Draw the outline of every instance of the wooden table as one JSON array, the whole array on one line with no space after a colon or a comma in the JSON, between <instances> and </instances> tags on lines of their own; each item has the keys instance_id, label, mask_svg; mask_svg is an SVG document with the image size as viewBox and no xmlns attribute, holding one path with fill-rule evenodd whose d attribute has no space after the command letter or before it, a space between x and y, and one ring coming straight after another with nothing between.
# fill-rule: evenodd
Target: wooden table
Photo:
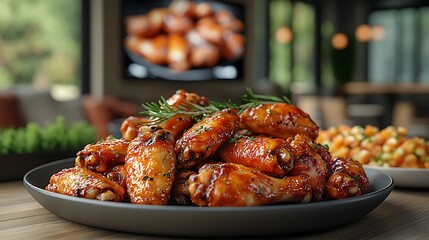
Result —
<instances>
[{"instance_id":1,"label":"wooden table","mask_svg":"<svg viewBox=\"0 0 429 240\"><path fill-rule=\"evenodd\" d=\"M4 240L9 239L169 239L164 237L154 236L147 236L104 230L83 225L63 219L50 212L37 203L26 190L21 181L0 183L0 239ZM429 235L429 190L417 190L395 189L382 204L370 213L357 221L346 225L322 231L296 235L283 236L289 239L426 239ZM275 239L281 239L281 235Z\"/></svg>"}]
</instances>

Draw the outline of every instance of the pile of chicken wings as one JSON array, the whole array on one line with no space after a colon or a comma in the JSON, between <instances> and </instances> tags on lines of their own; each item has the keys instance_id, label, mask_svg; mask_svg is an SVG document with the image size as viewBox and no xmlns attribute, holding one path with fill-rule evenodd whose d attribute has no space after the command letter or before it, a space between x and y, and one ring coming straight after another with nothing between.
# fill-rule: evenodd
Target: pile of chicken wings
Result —
<instances>
[{"instance_id":1,"label":"pile of chicken wings","mask_svg":"<svg viewBox=\"0 0 429 240\"><path fill-rule=\"evenodd\" d=\"M124 41L124 45L132 52L142 57L149 62L153 64L165 66L174 71L185 71L195 68L203 68L212 67L223 62L235 61L239 59L244 55L246 39L243 33L244 29L244 23L229 10L224 8L218 9L209 2L200 1L198 2L187 0L175 0L165 7L158 7L151 10L146 14L140 14L127 16L125 23L127 36Z\"/></svg>"},{"instance_id":2,"label":"pile of chicken wings","mask_svg":"<svg viewBox=\"0 0 429 240\"><path fill-rule=\"evenodd\" d=\"M332 158L327 147L317 143L319 127L312 120L309 115L294 105L286 103L276 102L272 103L262 103L239 112L234 108L221 110L197 119L186 114L178 114L161 124L153 125L147 118L131 116L122 123L121 130L122 138L111 138L88 145L76 154L75 166L53 174L45 190L77 197L110 201L121 201L139 204L164 205L231 206L255 206L282 203L304 203L346 198L366 194L370 189L368 178L360 162L347 158ZM165 101L173 108L186 106L190 103L205 106L212 104L204 97L181 89Z\"/></svg>"}]
</instances>

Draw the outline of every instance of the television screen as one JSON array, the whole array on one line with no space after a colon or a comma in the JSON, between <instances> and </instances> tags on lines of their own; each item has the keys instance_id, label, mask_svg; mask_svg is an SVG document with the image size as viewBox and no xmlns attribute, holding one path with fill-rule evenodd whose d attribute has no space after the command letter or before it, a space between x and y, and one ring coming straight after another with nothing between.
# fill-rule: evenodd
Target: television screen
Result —
<instances>
[{"instance_id":1,"label":"television screen","mask_svg":"<svg viewBox=\"0 0 429 240\"><path fill-rule=\"evenodd\" d=\"M224 80L237 80L243 78L244 58L246 50L246 41L244 15L244 4L231 1L149 0L145 1L135 0L122 0L122 27L123 73L126 78L141 79L160 79L176 81L199 81L220 79Z\"/></svg>"}]
</instances>

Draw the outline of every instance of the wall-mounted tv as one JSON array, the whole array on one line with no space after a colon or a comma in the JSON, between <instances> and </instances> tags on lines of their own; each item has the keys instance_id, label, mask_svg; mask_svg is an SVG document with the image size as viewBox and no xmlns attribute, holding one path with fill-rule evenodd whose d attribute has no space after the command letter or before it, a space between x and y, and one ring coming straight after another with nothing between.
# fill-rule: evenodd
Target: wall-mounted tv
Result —
<instances>
[{"instance_id":1,"label":"wall-mounted tv","mask_svg":"<svg viewBox=\"0 0 429 240\"><path fill-rule=\"evenodd\" d=\"M122 0L122 25L123 73L126 79L160 79L174 81L236 80L243 79L245 53L246 55L245 7L244 3L231 0L227 1L197 0L193 1L187 0Z\"/></svg>"}]
</instances>

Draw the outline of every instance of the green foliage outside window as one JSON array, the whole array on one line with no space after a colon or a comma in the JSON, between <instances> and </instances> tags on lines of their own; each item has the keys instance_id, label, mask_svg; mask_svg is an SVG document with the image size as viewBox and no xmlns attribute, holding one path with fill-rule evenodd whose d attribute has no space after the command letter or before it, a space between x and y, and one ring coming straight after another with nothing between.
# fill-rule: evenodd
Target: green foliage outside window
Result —
<instances>
[{"instance_id":1,"label":"green foliage outside window","mask_svg":"<svg viewBox=\"0 0 429 240\"><path fill-rule=\"evenodd\" d=\"M314 36L315 32L315 11L312 5L299 1L277 0L271 0L269 6L269 18L270 29L269 36L270 56L269 75L270 79L287 91L292 83L297 82L302 82L311 86L315 84L315 60L314 56L315 40ZM283 27L290 28L292 32L292 37L291 42L287 43L279 42L276 38L276 33L278 29Z\"/></svg>"},{"instance_id":2,"label":"green foliage outside window","mask_svg":"<svg viewBox=\"0 0 429 240\"><path fill-rule=\"evenodd\" d=\"M87 144L96 142L96 131L94 127L85 122L76 122L68 125L64 116L58 116L54 122L47 122L43 128L38 123L28 123L24 128L11 128L0 130L0 155L12 154L31 153L57 151L65 150L66 151L82 149Z\"/></svg>"},{"instance_id":3,"label":"green foliage outside window","mask_svg":"<svg viewBox=\"0 0 429 240\"><path fill-rule=\"evenodd\" d=\"M36 84L50 85L57 83L73 85L79 85L80 81L80 75L81 23L81 1L75 0L0 0L0 89L19 84Z\"/></svg>"}]
</instances>

